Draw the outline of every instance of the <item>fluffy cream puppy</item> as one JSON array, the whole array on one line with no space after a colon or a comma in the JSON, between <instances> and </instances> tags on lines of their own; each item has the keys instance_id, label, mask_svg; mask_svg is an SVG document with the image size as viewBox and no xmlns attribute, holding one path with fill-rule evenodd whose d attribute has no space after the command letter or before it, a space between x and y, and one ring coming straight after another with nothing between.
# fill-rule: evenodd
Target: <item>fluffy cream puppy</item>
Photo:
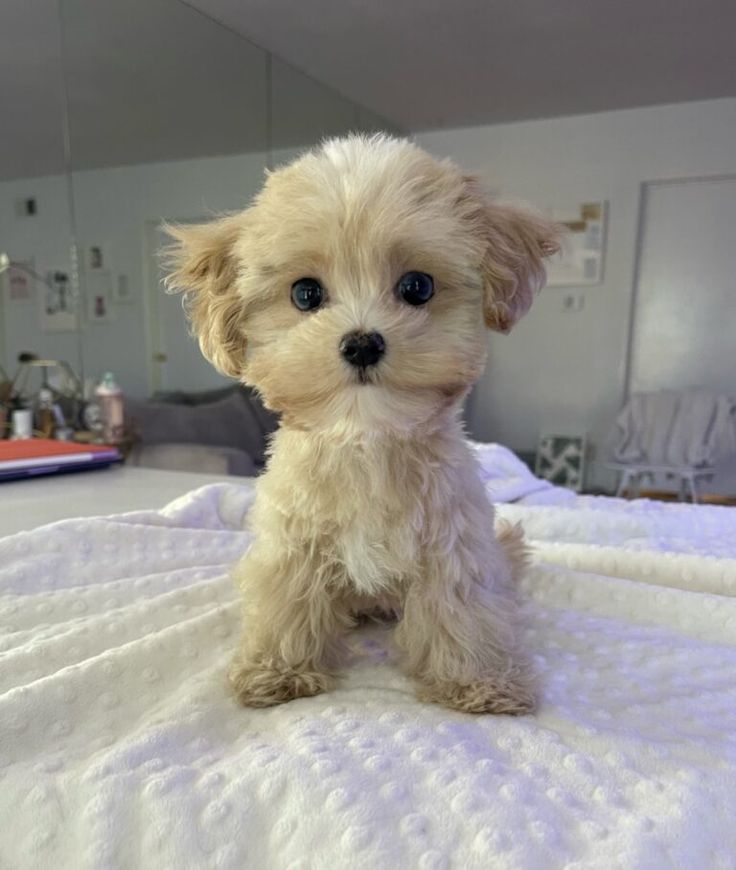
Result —
<instances>
[{"instance_id":1,"label":"fluffy cream puppy","mask_svg":"<svg viewBox=\"0 0 736 870\"><path fill-rule=\"evenodd\" d=\"M494 533L494 517L459 419L462 400L485 366L486 327L505 333L528 308L544 280L543 258L557 250L557 228L541 216L492 201L450 161L437 161L408 141L358 135L330 141L271 174L249 209L200 226L172 227L170 290L185 292L185 304L203 352L220 371L253 386L283 421L272 442L267 472L259 480L250 522L255 541L235 572L243 600L244 635L228 674L235 693L243 705L267 706L323 692L332 687L344 636L359 612L379 605L401 614L395 636L422 698L468 712L526 713L534 706L533 682L520 643L513 584L523 561L523 542L516 528Z\"/></svg>"}]
</instances>

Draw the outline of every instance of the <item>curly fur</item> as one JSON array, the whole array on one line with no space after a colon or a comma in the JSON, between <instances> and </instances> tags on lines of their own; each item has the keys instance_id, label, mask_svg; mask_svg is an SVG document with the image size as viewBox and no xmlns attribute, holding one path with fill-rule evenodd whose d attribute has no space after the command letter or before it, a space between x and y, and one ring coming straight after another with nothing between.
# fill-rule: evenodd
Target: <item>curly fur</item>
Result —
<instances>
[{"instance_id":1,"label":"curly fur","mask_svg":"<svg viewBox=\"0 0 736 870\"><path fill-rule=\"evenodd\" d=\"M184 291L187 309L204 354L222 371L258 388L266 404L283 415L250 518L255 542L234 572L243 595L244 637L228 674L235 694L244 705L266 706L329 690L343 656L342 641L360 613L377 608L401 614L396 634L409 673L418 681L420 697L468 712L524 713L533 708L534 682L520 645L514 587L526 559L521 529L504 526L494 535L494 517L458 420L462 400L485 364L484 324L504 332L526 311L544 279L543 258L555 250L558 229L540 216L493 202L449 161L437 161L410 143L382 136L332 140L270 176L250 209L203 226L172 228L170 291ZM386 342L386 356L360 382L338 352L341 337L356 329L380 331ZM434 277L435 297L423 307L406 306L393 291L400 276L413 269ZM324 306L303 314L290 303L290 286L301 277L317 278L328 293Z\"/></svg>"}]
</instances>

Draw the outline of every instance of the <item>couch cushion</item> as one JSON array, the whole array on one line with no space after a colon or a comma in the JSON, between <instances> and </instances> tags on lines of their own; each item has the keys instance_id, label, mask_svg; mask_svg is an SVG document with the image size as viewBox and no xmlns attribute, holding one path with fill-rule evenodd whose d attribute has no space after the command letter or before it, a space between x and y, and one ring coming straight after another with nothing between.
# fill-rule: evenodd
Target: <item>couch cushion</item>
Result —
<instances>
[{"instance_id":1,"label":"couch cushion","mask_svg":"<svg viewBox=\"0 0 736 870\"><path fill-rule=\"evenodd\" d=\"M178 390L174 391L160 391L155 393L152 397L153 401L185 405L195 405L206 404L219 401L242 389L247 389L235 383L223 387L207 390L190 392Z\"/></svg>"},{"instance_id":2,"label":"couch cushion","mask_svg":"<svg viewBox=\"0 0 736 870\"><path fill-rule=\"evenodd\" d=\"M198 405L182 405L166 402L126 399L126 422L135 433L139 435L144 445L168 443L182 443L229 447L246 451L252 458L256 466L262 466L265 461L266 437L276 426L276 418L264 409L247 400L238 390L217 401Z\"/></svg>"},{"instance_id":3,"label":"couch cushion","mask_svg":"<svg viewBox=\"0 0 736 870\"><path fill-rule=\"evenodd\" d=\"M223 446L210 446L198 444L171 444L138 445L134 448L127 460L128 464L134 466L170 470L226 475L253 476L257 474L257 470L250 456L245 451Z\"/></svg>"}]
</instances>

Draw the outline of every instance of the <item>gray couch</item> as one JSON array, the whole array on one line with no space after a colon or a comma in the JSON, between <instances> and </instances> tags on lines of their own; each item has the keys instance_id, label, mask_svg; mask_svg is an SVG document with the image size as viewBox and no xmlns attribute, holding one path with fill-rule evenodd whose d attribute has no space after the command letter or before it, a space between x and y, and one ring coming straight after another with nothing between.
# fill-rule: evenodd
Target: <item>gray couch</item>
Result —
<instances>
[{"instance_id":1,"label":"gray couch","mask_svg":"<svg viewBox=\"0 0 736 870\"><path fill-rule=\"evenodd\" d=\"M194 471L211 474L256 475L264 468L268 436L278 427L278 418L265 408L254 391L239 385L217 390L193 393L179 392L158 393L148 400L125 399L126 427L136 441L128 460L131 465L171 470Z\"/></svg>"}]
</instances>

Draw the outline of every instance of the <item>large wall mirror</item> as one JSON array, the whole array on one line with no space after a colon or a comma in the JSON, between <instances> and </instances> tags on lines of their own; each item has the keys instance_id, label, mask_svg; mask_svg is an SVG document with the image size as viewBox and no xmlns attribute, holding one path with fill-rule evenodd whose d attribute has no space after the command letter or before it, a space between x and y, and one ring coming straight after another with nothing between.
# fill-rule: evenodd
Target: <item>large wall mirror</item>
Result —
<instances>
[{"instance_id":1,"label":"large wall mirror","mask_svg":"<svg viewBox=\"0 0 736 870\"><path fill-rule=\"evenodd\" d=\"M0 364L10 379L16 375L19 355L27 352L67 361L77 372L82 366L79 324L72 252L73 232L68 172L68 155L61 36L56 0L10 0L0 5L0 29L13 36L3 40L4 51L0 57L0 272Z\"/></svg>"},{"instance_id":2,"label":"large wall mirror","mask_svg":"<svg viewBox=\"0 0 736 870\"><path fill-rule=\"evenodd\" d=\"M44 69L28 69L33 92L16 77L0 76L3 135L0 139L0 250L12 264L3 274L1 356L5 368L13 370L20 352L67 360L82 378L96 379L111 370L127 395L141 398L161 391L206 390L227 382L205 362L187 329L180 299L163 293L158 253L165 241L161 222L205 221L215 213L243 208L262 184L265 168L282 162L324 137L354 130L389 129L382 120L178 0L58 0L12 0L1 14L19 33L19 52L45 37Z\"/></svg>"}]
</instances>

